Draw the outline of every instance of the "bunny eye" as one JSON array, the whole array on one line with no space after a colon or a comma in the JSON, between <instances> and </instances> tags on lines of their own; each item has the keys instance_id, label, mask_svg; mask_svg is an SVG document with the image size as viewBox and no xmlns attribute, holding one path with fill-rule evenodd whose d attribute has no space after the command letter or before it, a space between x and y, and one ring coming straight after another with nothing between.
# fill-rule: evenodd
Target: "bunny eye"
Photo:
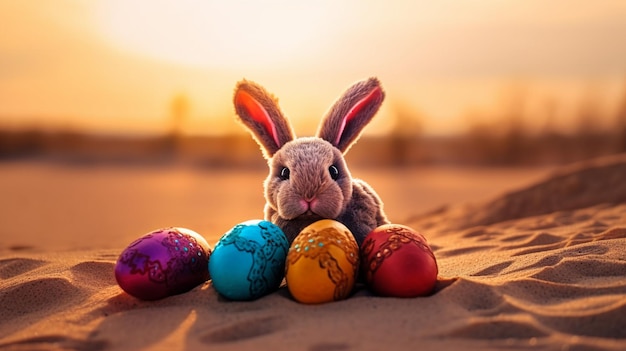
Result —
<instances>
[{"instance_id":1,"label":"bunny eye","mask_svg":"<svg viewBox=\"0 0 626 351\"><path fill-rule=\"evenodd\" d=\"M332 164L329 168L329 172L331 177L333 180L337 180L339 177L339 171L337 167L333 165Z\"/></svg>"},{"instance_id":2,"label":"bunny eye","mask_svg":"<svg viewBox=\"0 0 626 351\"><path fill-rule=\"evenodd\" d=\"M285 167L283 167L280 172L280 177L282 180L286 180L289 179L290 173L290 172L289 168Z\"/></svg>"}]
</instances>

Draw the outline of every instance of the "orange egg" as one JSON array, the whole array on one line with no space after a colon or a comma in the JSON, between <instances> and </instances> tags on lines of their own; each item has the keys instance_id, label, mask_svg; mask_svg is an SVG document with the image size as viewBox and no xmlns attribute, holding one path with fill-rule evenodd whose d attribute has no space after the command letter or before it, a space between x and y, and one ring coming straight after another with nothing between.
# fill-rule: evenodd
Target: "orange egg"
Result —
<instances>
[{"instance_id":1,"label":"orange egg","mask_svg":"<svg viewBox=\"0 0 626 351\"><path fill-rule=\"evenodd\" d=\"M287 286L292 296L299 302L309 304L315 304L329 302L344 299L351 293L354 287L359 267L359 248L351 232L342 223L332 220L320 220L304 228L293 241L287 254L286 271Z\"/></svg>"}]
</instances>

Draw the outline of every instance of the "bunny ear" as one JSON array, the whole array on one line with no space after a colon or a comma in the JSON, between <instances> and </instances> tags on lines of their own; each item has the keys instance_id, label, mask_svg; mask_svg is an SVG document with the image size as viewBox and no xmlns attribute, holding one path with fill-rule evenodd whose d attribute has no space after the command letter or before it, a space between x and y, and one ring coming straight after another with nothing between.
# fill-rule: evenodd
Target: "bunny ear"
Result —
<instances>
[{"instance_id":1,"label":"bunny ear","mask_svg":"<svg viewBox=\"0 0 626 351\"><path fill-rule=\"evenodd\" d=\"M254 82L243 80L236 85L234 99L234 103L236 112L241 122L250 130L258 144L263 148L265 158L270 158L286 143L294 139L294 136L289 124L278 107L277 100L262 87Z\"/></svg>"},{"instance_id":2,"label":"bunny ear","mask_svg":"<svg viewBox=\"0 0 626 351\"><path fill-rule=\"evenodd\" d=\"M321 138L326 140L332 144L345 154L349 148L358 138L362 130L370 121L378 110L384 99L384 92L377 78L368 78L370 79L358 82L349 88L333 105L321 123L317 135Z\"/></svg>"}]
</instances>

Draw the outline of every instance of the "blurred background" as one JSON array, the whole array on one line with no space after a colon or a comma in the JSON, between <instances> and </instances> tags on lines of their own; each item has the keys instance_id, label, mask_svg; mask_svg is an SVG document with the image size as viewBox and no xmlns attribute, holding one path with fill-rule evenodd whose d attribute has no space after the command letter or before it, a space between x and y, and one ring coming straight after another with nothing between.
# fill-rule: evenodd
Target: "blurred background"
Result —
<instances>
[{"instance_id":1,"label":"blurred background","mask_svg":"<svg viewBox=\"0 0 626 351\"><path fill-rule=\"evenodd\" d=\"M232 1L44 0L40 1L0 0L0 197L0 248L63 247L120 247L153 228L182 225L215 239L237 222L262 217L265 162L248 133L235 122L231 98L236 81L245 78L256 81L275 94L298 135L312 135L326 109L354 81L377 75L388 94L380 112L347 157L353 174L372 183L386 203L389 218L397 222L440 206L487 198L542 177L557 165L626 151L626 3L620 0L582 0L376 1Z\"/></svg>"}]
</instances>

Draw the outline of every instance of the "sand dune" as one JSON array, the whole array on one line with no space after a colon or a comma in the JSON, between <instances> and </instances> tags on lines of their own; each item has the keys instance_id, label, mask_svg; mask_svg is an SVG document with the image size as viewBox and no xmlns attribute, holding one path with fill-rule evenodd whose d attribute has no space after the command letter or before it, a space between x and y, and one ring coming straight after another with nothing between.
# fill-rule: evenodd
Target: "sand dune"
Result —
<instances>
[{"instance_id":1,"label":"sand dune","mask_svg":"<svg viewBox=\"0 0 626 351\"><path fill-rule=\"evenodd\" d=\"M487 225L510 220L593 206L600 204L618 204L626 202L626 183L623 179L626 175L626 157L622 155L616 155L577 163L558 169L550 174L543 180L519 189L512 190L496 198L478 203L466 204L445 207L433 212L414 216L411 220L418 223L422 228L436 226L438 231L455 230L476 226ZM439 217L445 218L445 221L438 221Z\"/></svg>"},{"instance_id":2,"label":"sand dune","mask_svg":"<svg viewBox=\"0 0 626 351\"><path fill-rule=\"evenodd\" d=\"M53 251L4 248L0 253L0 349L25 350L129 350L263 349L274 350L378 350L383 349L496 350L626 350L626 185L626 155L576 165L562 169L544 180L480 203L449 206L426 215L414 216L407 224L425 233L433 248L439 264L439 280L436 292L430 297L405 299L375 297L360 286L348 300L316 306L302 305L291 299L286 288L252 302L230 302L218 296L209 282L187 293L152 302L140 301L122 292L113 278L113 266L121 249Z\"/></svg>"}]
</instances>

